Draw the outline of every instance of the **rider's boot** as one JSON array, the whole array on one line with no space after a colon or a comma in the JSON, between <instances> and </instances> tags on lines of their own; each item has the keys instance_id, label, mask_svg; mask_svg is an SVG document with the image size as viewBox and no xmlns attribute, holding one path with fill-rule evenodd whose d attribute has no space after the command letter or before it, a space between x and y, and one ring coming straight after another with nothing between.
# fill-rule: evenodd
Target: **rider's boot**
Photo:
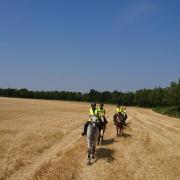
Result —
<instances>
[{"instance_id":1,"label":"rider's boot","mask_svg":"<svg viewBox=\"0 0 180 180\"><path fill-rule=\"evenodd\" d=\"M86 130L86 123L84 126L83 132L81 134L83 137L86 133L85 134Z\"/></svg>"},{"instance_id":2,"label":"rider's boot","mask_svg":"<svg viewBox=\"0 0 180 180\"><path fill-rule=\"evenodd\" d=\"M89 122L86 122L85 126L84 124L84 130L81 134L82 136L86 135L87 131L87 128L89 124Z\"/></svg>"},{"instance_id":3,"label":"rider's boot","mask_svg":"<svg viewBox=\"0 0 180 180\"><path fill-rule=\"evenodd\" d=\"M81 135L84 136L85 134L85 132L82 132Z\"/></svg>"}]
</instances>

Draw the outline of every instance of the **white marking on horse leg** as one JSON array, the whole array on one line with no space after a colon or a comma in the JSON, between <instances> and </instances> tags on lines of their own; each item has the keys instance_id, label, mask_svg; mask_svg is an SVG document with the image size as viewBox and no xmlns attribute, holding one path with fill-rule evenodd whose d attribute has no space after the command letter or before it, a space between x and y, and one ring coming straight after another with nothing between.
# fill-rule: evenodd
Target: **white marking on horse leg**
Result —
<instances>
[{"instance_id":1,"label":"white marking on horse leg","mask_svg":"<svg viewBox=\"0 0 180 180\"><path fill-rule=\"evenodd\" d=\"M91 160L92 159L88 158L87 163L87 165L90 165L91 164Z\"/></svg>"}]
</instances>

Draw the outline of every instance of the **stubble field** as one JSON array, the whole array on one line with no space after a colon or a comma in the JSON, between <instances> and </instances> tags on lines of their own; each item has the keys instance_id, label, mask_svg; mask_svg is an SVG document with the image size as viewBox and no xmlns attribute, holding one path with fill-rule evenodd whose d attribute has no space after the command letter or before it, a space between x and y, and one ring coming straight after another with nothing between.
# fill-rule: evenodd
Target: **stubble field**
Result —
<instances>
[{"instance_id":1,"label":"stubble field","mask_svg":"<svg viewBox=\"0 0 180 180\"><path fill-rule=\"evenodd\" d=\"M96 162L90 166L86 165L87 158L86 139L80 135L82 128L82 124L87 120L89 104L85 103L42 100L33 100L9 98L0 98L0 179L26 180L39 180L60 179L64 180L75 179L81 180L92 179L100 179L107 180L111 179L138 180L144 179L153 180L153 179L174 180L180 179L180 119L172 118L158 114L149 109L136 108L132 107L127 108L128 115L127 126L124 130L124 135L120 137L116 137L115 127L112 122L112 117L115 111L115 106L109 105L105 105L108 121L107 130L105 133L105 139L103 143L97 147L96 158Z\"/></svg>"}]
</instances>

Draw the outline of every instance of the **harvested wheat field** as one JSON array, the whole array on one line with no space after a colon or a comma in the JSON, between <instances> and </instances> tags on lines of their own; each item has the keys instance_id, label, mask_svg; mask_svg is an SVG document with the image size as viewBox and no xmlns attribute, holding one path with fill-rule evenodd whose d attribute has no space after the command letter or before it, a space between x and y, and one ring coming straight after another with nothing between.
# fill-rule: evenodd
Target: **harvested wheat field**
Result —
<instances>
[{"instance_id":1,"label":"harvested wheat field","mask_svg":"<svg viewBox=\"0 0 180 180\"><path fill-rule=\"evenodd\" d=\"M105 139L103 143L97 147L96 160L91 166L86 166L87 158L86 139L80 135L83 123L88 117L88 112L89 104L85 103L41 100L33 100L4 98L0 98L0 179L26 180L47 180L51 179L56 180L58 179L63 180L76 179L81 180L94 179L100 179L104 180L108 179L137 180L146 179L151 180L155 179L164 180L176 180L180 179L180 119L172 118L158 114L149 109L133 108L127 108L128 114L127 126L124 130L124 135L120 137L116 137L116 133L115 128L112 122L112 118L116 106L106 105L107 117L109 121L105 135Z\"/></svg>"}]
</instances>

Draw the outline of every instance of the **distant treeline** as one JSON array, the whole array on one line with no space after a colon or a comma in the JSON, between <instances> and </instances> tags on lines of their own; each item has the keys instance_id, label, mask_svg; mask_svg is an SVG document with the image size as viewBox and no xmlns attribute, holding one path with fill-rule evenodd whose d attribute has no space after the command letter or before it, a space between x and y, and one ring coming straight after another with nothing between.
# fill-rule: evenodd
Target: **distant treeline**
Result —
<instances>
[{"instance_id":1,"label":"distant treeline","mask_svg":"<svg viewBox=\"0 0 180 180\"><path fill-rule=\"evenodd\" d=\"M60 91L33 91L25 89L10 89L12 88L4 89L0 88L0 96L3 97L16 97L23 98L44 99L60 100L79 101L89 102L93 101L113 104L117 104L119 103L123 105L137 106L150 107L165 106L169 106L180 105L180 80L179 78L178 82L172 82L169 87L164 88L158 87L157 87L153 89L144 89L138 90L135 92L126 92L128 93L121 92L116 90L112 92L107 91L101 92L91 89L89 93L74 92Z\"/></svg>"}]
</instances>

